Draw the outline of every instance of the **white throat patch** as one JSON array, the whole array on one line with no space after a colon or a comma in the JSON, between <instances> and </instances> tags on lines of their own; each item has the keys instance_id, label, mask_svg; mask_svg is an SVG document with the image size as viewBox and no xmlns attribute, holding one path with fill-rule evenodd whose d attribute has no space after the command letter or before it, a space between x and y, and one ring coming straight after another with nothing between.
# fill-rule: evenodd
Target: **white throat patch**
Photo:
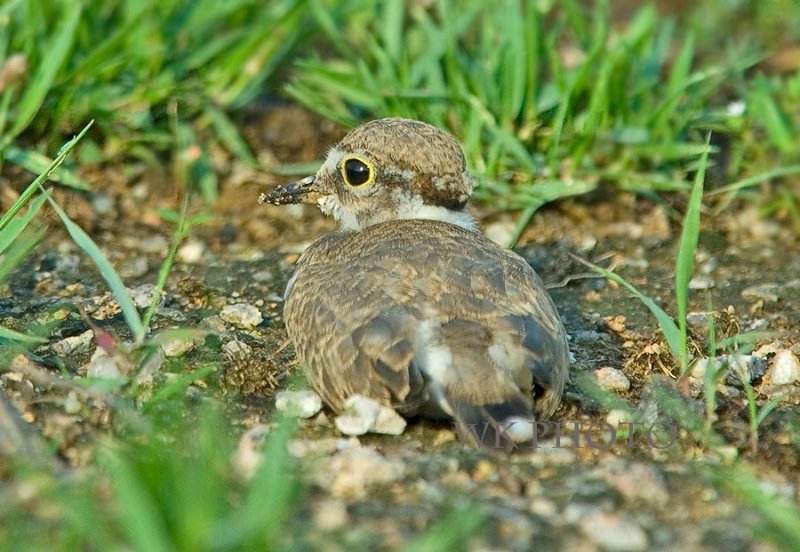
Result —
<instances>
[{"instance_id":1,"label":"white throat patch","mask_svg":"<svg viewBox=\"0 0 800 552\"><path fill-rule=\"evenodd\" d=\"M440 221L456 225L473 232L477 232L478 228L475 219L466 210L462 211L456 211L439 206L425 204L421 198L407 193L398 194L398 208L395 218L400 220L415 219L433 220Z\"/></svg>"},{"instance_id":2,"label":"white throat patch","mask_svg":"<svg viewBox=\"0 0 800 552\"><path fill-rule=\"evenodd\" d=\"M331 216L341 225L341 229L347 231L354 231L362 229L354 213L342 207L341 203L335 195L329 195L320 198L317 203L323 214Z\"/></svg>"}]
</instances>

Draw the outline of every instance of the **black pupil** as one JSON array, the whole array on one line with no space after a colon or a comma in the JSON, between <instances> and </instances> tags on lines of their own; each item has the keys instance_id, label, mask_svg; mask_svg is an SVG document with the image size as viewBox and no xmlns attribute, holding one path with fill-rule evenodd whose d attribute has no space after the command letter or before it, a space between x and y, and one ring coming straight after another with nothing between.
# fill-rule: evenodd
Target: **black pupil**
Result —
<instances>
[{"instance_id":1,"label":"black pupil","mask_svg":"<svg viewBox=\"0 0 800 552\"><path fill-rule=\"evenodd\" d=\"M345 163L345 173L349 184L355 186L361 185L367 182L370 176L370 168L364 163L357 159L348 159Z\"/></svg>"}]
</instances>

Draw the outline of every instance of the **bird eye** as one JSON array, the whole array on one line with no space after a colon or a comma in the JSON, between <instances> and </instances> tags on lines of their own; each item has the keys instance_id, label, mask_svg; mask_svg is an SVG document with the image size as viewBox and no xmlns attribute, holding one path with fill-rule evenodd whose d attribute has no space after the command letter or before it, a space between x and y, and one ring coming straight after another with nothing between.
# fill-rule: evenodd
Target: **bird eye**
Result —
<instances>
[{"instance_id":1,"label":"bird eye","mask_svg":"<svg viewBox=\"0 0 800 552\"><path fill-rule=\"evenodd\" d=\"M350 186L357 187L365 185L371 182L374 177L372 166L361 159L352 157L345 160L342 166L342 171L345 182Z\"/></svg>"}]
</instances>

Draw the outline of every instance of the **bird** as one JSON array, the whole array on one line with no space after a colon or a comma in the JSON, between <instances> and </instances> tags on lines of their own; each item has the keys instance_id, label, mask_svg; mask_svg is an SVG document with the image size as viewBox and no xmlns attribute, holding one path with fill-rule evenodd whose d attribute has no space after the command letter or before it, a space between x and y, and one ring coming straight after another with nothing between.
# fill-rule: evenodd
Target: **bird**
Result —
<instances>
[{"instance_id":1,"label":"bird","mask_svg":"<svg viewBox=\"0 0 800 552\"><path fill-rule=\"evenodd\" d=\"M301 255L284 293L284 323L303 370L313 389L334 412L341 413L348 398L359 393L409 419L424 418L500 428L498 424L546 419L554 413L562 395L569 368L569 341L557 310L540 277L520 255L485 238L466 206L477 181L467 171L464 153L456 138L436 126L412 119L386 118L369 121L353 129L331 148L317 173L260 195L259 202L276 205L312 203L339 222L339 228L316 239Z\"/></svg>"}]
</instances>

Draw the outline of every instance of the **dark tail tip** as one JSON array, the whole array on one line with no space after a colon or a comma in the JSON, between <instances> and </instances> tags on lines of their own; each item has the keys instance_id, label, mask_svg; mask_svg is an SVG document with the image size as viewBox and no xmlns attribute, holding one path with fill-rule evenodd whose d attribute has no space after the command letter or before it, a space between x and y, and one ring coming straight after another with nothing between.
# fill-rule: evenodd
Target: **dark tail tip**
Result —
<instances>
[{"instance_id":1,"label":"dark tail tip","mask_svg":"<svg viewBox=\"0 0 800 552\"><path fill-rule=\"evenodd\" d=\"M534 421L530 405L520 396L501 403L480 405L475 405L464 403L458 403L454 405L454 415L457 435L462 444L486 448L503 449L510 451L517 447L518 443L530 441L533 432L532 425Z\"/></svg>"}]
</instances>

